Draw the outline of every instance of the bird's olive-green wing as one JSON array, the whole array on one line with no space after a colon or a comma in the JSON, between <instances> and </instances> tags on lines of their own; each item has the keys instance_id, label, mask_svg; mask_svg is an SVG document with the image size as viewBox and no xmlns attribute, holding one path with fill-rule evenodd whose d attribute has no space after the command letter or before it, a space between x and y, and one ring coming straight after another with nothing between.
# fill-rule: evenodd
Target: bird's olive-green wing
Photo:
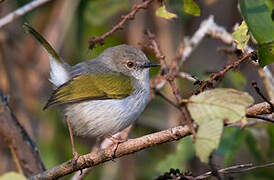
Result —
<instances>
[{"instance_id":1,"label":"bird's olive-green wing","mask_svg":"<svg viewBox=\"0 0 274 180\"><path fill-rule=\"evenodd\" d=\"M133 88L131 82L130 77L120 74L86 74L84 75L80 75L75 77L55 90L44 108L45 109L52 105L56 104L60 104L78 102L86 100L91 100L114 99L120 99L124 98L128 96L133 92Z\"/></svg>"}]
</instances>

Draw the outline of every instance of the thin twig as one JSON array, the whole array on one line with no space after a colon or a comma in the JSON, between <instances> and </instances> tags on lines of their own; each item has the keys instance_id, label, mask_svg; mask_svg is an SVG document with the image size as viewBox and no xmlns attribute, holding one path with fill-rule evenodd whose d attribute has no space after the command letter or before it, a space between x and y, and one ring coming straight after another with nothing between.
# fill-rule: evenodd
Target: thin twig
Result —
<instances>
[{"instance_id":1,"label":"thin twig","mask_svg":"<svg viewBox=\"0 0 274 180\"><path fill-rule=\"evenodd\" d=\"M241 173L257 169L262 168L274 166L274 164L273 162L271 163L261 165L253 166L252 163L244 164L237 165L226 168L225 168L218 170L218 172L224 174ZM213 173L212 172L208 172L204 174L193 178L195 180L205 179L213 175Z\"/></svg>"},{"instance_id":2,"label":"thin twig","mask_svg":"<svg viewBox=\"0 0 274 180\"><path fill-rule=\"evenodd\" d=\"M223 78L223 77L229 70L237 68L239 65L250 58L253 58L251 57L256 56L255 52L251 52L243 56L243 57L236 61L228 65L222 70L218 72L211 75L209 80L202 82L200 86L196 91L195 94L198 94L206 89L206 88L213 87L214 83L219 81L219 80Z\"/></svg>"},{"instance_id":3,"label":"thin twig","mask_svg":"<svg viewBox=\"0 0 274 180\"><path fill-rule=\"evenodd\" d=\"M246 117L251 118L255 118L259 119L273 123L274 123L274 119L273 118L261 115L246 115Z\"/></svg>"},{"instance_id":4,"label":"thin twig","mask_svg":"<svg viewBox=\"0 0 274 180\"><path fill-rule=\"evenodd\" d=\"M274 166L274 163L273 162L271 163L260 165L255 166L244 169L239 170L235 171L225 172L226 173L241 173L257 169L262 168L270 167Z\"/></svg>"},{"instance_id":5,"label":"thin twig","mask_svg":"<svg viewBox=\"0 0 274 180\"><path fill-rule=\"evenodd\" d=\"M258 95L260 95L261 98L270 105L272 113L273 111L274 113L274 106L263 94L260 90L260 88L258 87L256 82L252 82L252 85L255 90L256 91Z\"/></svg>"},{"instance_id":6,"label":"thin twig","mask_svg":"<svg viewBox=\"0 0 274 180\"><path fill-rule=\"evenodd\" d=\"M110 31L107 32L102 35L97 37L93 37L89 39L89 49L93 49L97 43L98 44L103 45L106 38L110 36L115 32L119 30L123 29L124 24L129 20L133 20L134 19L137 12L142 9L146 9L147 8L149 4L150 4L155 0L146 0L141 3L142 4L135 5L133 6L131 11L128 14L121 16L121 19L119 23L114 26L113 27Z\"/></svg>"},{"instance_id":7,"label":"thin twig","mask_svg":"<svg viewBox=\"0 0 274 180\"><path fill-rule=\"evenodd\" d=\"M33 1L16 10L15 11L10 13L4 17L0 19L0 28L7 24L11 23L13 20L23 15L37 7L40 6L45 3L51 0L33 0Z\"/></svg>"}]
</instances>

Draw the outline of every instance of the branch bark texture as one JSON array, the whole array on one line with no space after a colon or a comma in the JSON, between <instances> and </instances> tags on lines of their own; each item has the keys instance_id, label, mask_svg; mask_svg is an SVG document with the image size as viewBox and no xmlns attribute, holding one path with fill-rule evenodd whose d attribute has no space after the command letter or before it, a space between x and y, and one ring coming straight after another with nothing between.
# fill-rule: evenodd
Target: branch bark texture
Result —
<instances>
[{"instance_id":1,"label":"branch bark texture","mask_svg":"<svg viewBox=\"0 0 274 180\"><path fill-rule=\"evenodd\" d=\"M155 133L147 135L134 139L130 139L125 142L121 143L118 147L115 154L115 158L116 158L136 152L155 145L164 143L180 139L186 136L190 135L191 132L188 126L176 126L176 127ZM91 153L81 156L77 161L75 165L72 164L72 160L66 162L42 173L34 176L29 179L36 180L41 179L45 180L56 179L71 173L75 171L94 166L103 163L112 159L112 146L98 152L97 154Z\"/></svg>"}]
</instances>

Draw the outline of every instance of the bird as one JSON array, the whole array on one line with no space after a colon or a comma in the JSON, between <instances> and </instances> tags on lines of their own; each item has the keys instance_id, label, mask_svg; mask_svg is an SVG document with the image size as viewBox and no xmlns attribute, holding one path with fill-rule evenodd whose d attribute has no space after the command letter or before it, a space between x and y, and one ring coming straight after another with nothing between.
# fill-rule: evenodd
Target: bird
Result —
<instances>
[{"instance_id":1,"label":"bird","mask_svg":"<svg viewBox=\"0 0 274 180\"><path fill-rule=\"evenodd\" d=\"M149 71L150 67L158 67L159 63L149 61L145 54L139 49L132 46L123 44L108 48L105 50L96 58L81 62L73 66L70 65L63 60L43 37L33 28L28 24L25 23L23 26L26 32L30 33L34 38L38 40L47 51L49 56L50 68L50 75L49 80L53 85L54 89L44 108L45 109L55 105L59 105L63 113L66 118L69 129L74 157L77 160L79 156L74 144L73 135L87 137L105 138L109 137L117 147L119 141L112 136L121 131L129 126L138 118L145 108L149 101L149 95L150 91L149 84Z\"/></svg>"}]
</instances>

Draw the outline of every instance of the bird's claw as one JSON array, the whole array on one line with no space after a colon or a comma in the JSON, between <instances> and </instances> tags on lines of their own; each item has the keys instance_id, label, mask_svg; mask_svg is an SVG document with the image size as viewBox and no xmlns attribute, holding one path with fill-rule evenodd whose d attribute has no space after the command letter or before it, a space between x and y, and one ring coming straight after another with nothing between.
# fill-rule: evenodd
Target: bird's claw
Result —
<instances>
[{"instance_id":1,"label":"bird's claw","mask_svg":"<svg viewBox=\"0 0 274 180\"><path fill-rule=\"evenodd\" d=\"M119 144L124 142L128 140L126 139L120 139L113 137L108 138L113 142L113 145L111 153L111 160L115 162L114 158L115 160L115 154Z\"/></svg>"},{"instance_id":2,"label":"bird's claw","mask_svg":"<svg viewBox=\"0 0 274 180\"><path fill-rule=\"evenodd\" d=\"M78 152L76 151L73 152L74 158L72 160L72 164L74 168L77 164L77 160L78 160L80 156Z\"/></svg>"}]
</instances>

